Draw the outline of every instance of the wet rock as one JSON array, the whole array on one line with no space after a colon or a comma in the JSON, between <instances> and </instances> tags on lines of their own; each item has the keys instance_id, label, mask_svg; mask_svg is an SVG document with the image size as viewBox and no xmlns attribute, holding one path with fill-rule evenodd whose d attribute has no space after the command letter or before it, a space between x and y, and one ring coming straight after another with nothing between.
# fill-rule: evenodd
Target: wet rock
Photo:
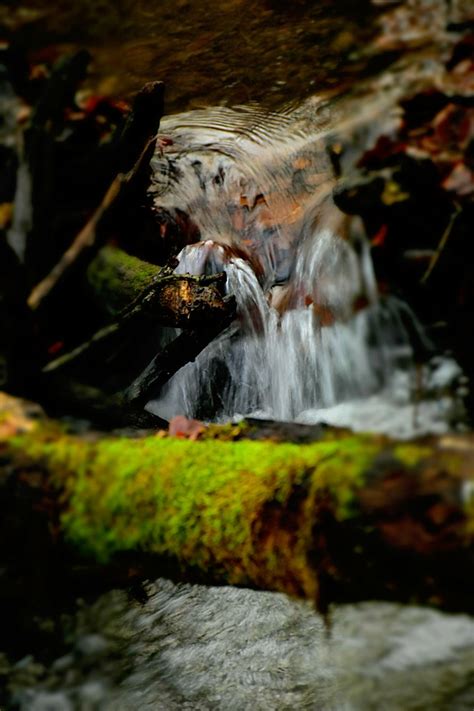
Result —
<instances>
[{"instance_id":1,"label":"wet rock","mask_svg":"<svg viewBox=\"0 0 474 711\"><path fill-rule=\"evenodd\" d=\"M147 584L148 600L139 605L122 591L115 590L80 608L67 634L76 653L78 647L92 654L109 647L109 652L98 657L90 670L69 654L53 663L44 680L26 677L10 696L11 706L20 711L206 711L272 711L313 711L323 708L328 711L418 711L425 708L440 711L471 711L474 688L472 680L474 669L474 623L464 615L445 615L432 610L387 603L367 603L337 607L332 611L330 636L320 616L309 605L278 594L225 587L218 588L193 585L177 585L165 580ZM34 666L35 660L31 656L20 661L20 670Z\"/></svg>"},{"instance_id":2,"label":"wet rock","mask_svg":"<svg viewBox=\"0 0 474 711\"><path fill-rule=\"evenodd\" d=\"M88 662L96 660L106 655L109 650L109 643L104 637L98 634L90 634L82 637L77 641L75 649L79 657L88 661Z\"/></svg>"},{"instance_id":3,"label":"wet rock","mask_svg":"<svg viewBox=\"0 0 474 711\"><path fill-rule=\"evenodd\" d=\"M67 654L57 659L56 659L52 665L52 670L55 672L60 673L64 672L70 668L74 663L74 656L71 654Z\"/></svg>"},{"instance_id":4,"label":"wet rock","mask_svg":"<svg viewBox=\"0 0 474 711\"><path fill-rule=\"evenodd\" d=\"M45 692L41 692L35 695L34 693L26 694L21 698L19 707L20 711L74 711L74 707L71 701L65 693L59 692L49 693Z\"/></svg>"}]
</instances>

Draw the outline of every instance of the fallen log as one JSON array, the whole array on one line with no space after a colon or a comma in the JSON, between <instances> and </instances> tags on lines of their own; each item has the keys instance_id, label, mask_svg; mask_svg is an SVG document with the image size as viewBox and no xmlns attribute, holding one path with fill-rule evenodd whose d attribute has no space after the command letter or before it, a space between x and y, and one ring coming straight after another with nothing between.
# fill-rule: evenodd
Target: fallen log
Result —
<instances>
[{"instance_id":1,"label":"fallen log","mask_svg":"<svg viewBox=\"0 0 474 711\"><path fill-rule=\"evenodd\" d=\"M97 310L109 322L75 348L59 355L45 365L36 384L35 396L52 415L65 413L85 418L102 429L121 427L146 428L159 427L163 421L143 411L142 402L153 385L153 392L181 367L195 357L235 317L235 299L225 295L225 273L206 276L179 275L173 274L174 262L162 268L140 260L110 245L102 249L87 270L86 288ZM188 330L163 348L160 335L164 325ZM125 394L121 393L135 377L134 387Z\"/></svg>"},{"instance_id":2,"label":"fallen log","mask_svg":"<svg viewBox=\"0 0 474 711\"><path fill-rule=\"evenodd\" d=\"M92 298L94 305L107 320L114 319L151 284L160 271L160 267L132 256L120 249L109 245L102 248L88 267L85 274L85 288Z\"/></svg>"},{"instance_id":3,"label":"fallen log","mask_svg":"<svg viewBox=\"0 0 474 711\"><path fill-rule=\"evenodd\" d=\"M281 591L315 601L322 611L331 603L375 598L425 603L447 609L474 612L474 440L472 435L445 436L407 443L391 441L384 437L327 430L317 442L302 445L243 439L250 425L210 428L198 442L162 435L134 440L114 437L69 435L52 421L33 419L18 402L4 399L0 422L0 483L14 494L1 498L8 514L0 516L2 548L16 546L8 526L14 519L15 491L19 489L22 508L28 491L35 493L32 515L43 517L56 547L61 540L73 551L101 564L123 565L124 575L168 572L170 564L188 578ZM27 518L21 528L23 541L29 524Z\"/></svg>"},{"instance_id":4,"label":"fallen log","mask_svg":"<svg viewBox=\"0 0 474 711\"><path fill-rule=\"evenodd\" d=\"M112 390L124 387L153 360L152 366L158 357L158 364L152 368L154 384L158 379L161 385L179 368L197 355L235 316L235 299L231 296L225 296L225 273L207 276L175 275L171 265L161 268L142 261L116 248L108 247L103 249L88 269L89 287L98 306L108 316L114 316L114 320L99 330L88 340L70 352L63 354L46 365L43 373L72 373L77 377L102 384L110 380L112 367ZM193 330L181 335L165 349L159 349L153 334L158 331L158 326L168 326ZM125 380L121 383L120 374L125 370ZM143 334L151 334L147 339ZM157 349L160 354L155 358Z\"/></svg>"},{"instance_id":5,"label":"fallen log","mask_svg":"<svg viewBox=\"0 0 474 711\"><path fill-rule=\"evenodd\" d=\"M125 318L139 312L164 325L185 328L201 325L209 325L215 316L221 317L227 314L230 301L225 299L225 289L226 277L224 273L201 276L174 274L173 268L177 265L177 261L163 267L156 266L132 256L117 248L108 246L102 249L87 271L87 286L97 306L107 316Z\"/></svg>"}]
</instances>

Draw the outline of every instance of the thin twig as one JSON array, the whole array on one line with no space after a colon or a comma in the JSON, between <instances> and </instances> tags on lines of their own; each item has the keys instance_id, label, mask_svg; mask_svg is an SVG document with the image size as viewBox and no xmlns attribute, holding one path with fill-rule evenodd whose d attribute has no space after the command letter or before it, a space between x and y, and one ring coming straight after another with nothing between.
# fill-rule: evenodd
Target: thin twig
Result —
<instances>
[{"instance_id":1,"label":"thin twig","mask_svg":"<svg viewBox=\"0 0 474 711\"><path fill-rule=\"evenodd\" d=\"M28 298L28 305L33 310L37 309L45 298L85 250L93 246L97 239L97 227L104 216L116 202L125 189L132 183L141 170L145 162L149 162L156 143L156 135L149 140L132 169L126 173L119 173L112 182L98 207L58 262L44 279L33 289Z\"/></svg>"},{"instance_id":2,"label":"thin twig","mask_svg":"<svg viewBox=\"0 0 474 711\"><path fill-rule=\"evenodd\" d=\"M426 284L442 253L446 245L453 228L454 223L461 211L461 207L456 204L455 212L453 212L446 228L423 276L420 281L422 285Z\"/></svg>"},{"instance_id":3,"label":"thin twig","mask_svg":"<svg viewBox=\"0 0 474 711\"><path fill-rule=\"evenodd\" d=\"M225 283L225 274L221 273L201 276L187 275L176 275L157 268L157 273L150 285L143 290L118 316L117 320L94 333L91 338L74 349L49 362L43 369L43 374L51 373L77 363L86 354L92 363L95 355L99 360L107 350L110 354L128 339L132 328L139 329L144 320L155 323L183 328L201 326L205 322L212 327L215 320L220 325L224 318L232 318L236 309L233 297L227 297L220 293ZM196 314L187 312L185 299L179 301L174 316L160 303L163 289L170 285L178 291L181 284L188 284L195 298L200 293L201 307Z\"/></svg>"}]
</instances>

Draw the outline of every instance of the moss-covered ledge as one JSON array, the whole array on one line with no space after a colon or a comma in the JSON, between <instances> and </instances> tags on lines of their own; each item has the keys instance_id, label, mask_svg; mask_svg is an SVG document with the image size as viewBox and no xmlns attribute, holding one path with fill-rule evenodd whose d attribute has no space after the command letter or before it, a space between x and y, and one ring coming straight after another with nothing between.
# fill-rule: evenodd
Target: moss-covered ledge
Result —
<instances>
[{"instance_id":1,"label":"moss-covered ledge","mask_svg":"<svg viewBox=\"0 0 474 711\"><path fill-rule=\"evenodd\" d=\"M25 479L41 470L47 477L49 500L53 490L59 503L59 527L69 547L103 564L126 552L174 560L183 570L200 571L203 579L281 591L315 600L322 607L333 601L378 598L423 602L451 609L474 610L474 509L471 497L474 446L471 437L448 437L404 444L390 441L382 437L328 431L320 441L302 445L264 441L206 439L194 441L161 435L135 439L96 436L80 437L65 434L56 424L46 421L14 429L4 412L0 474L7 470Z\"/></svg>"}]
</instances>

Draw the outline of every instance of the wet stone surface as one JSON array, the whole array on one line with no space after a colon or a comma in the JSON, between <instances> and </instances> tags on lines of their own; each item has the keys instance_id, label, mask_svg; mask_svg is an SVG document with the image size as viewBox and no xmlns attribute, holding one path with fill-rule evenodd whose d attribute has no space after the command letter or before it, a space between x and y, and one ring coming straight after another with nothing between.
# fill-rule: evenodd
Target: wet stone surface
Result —
<instances>
[{"instance_id":1,"label":"wet stone surface","mask_svg":"<svg viewBox=\"0 0 474 711\"><path fill-rule=\"evenodd\" d=\"M38 56L86 46L94 55L94 65L89 86L98 94L121 96L139 89L145 81L158 78L167 82L167 112L222 103L229 105L258 101L274 108L290 101L299 100L321 89L337 86L360 71L366 60L357 58L355 50L374 34L375 26L370 21L378 13L366 0L356 3L345 0L334 3L329 0L317 3L300 0L294 4L270 0L256 4L248 0L227 0L214 5L201 1L188 1L150 3L145 0L124 0L120 3L87 0L71 3L60 0L54 4L54 12L44 0L27 0L17 18L26 45ZM5 19L0 13L0 26Z\"/></svg>"},{"instance_id":2,"label":"wet stone surface","mask_svg":"<svg viewBox=\"0 0 474 711\"><path fill-rule=\"evenodd\" d=\"M102 711L144 709L167 711L186 709L196 711L254 709L258 711L300 709L310 711L317 709L357 711L416 711L430 708L439 711L469 711L474 701L474 622L463 615L445 615L431 610L386 603L366 603L333 609L330 630L308 604L288 599L283 595L242 589L179 585L160 579L146 586L146 602L139 603L118 590L105 594L90 605L80 605L69 621L69 632L64 641L65 654L45 664L30 655L16 662L0 656L0 674L7 675L8 708L29 711Z\"/></svg>"}]
</instances>

